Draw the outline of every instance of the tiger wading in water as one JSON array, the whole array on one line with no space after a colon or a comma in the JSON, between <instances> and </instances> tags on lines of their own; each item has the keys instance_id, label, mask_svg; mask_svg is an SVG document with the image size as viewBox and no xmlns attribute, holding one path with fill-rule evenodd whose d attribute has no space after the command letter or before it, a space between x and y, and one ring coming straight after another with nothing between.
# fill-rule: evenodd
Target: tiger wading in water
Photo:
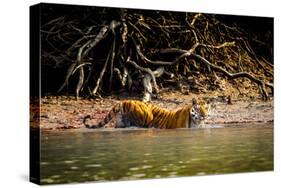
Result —
<instances>
[{"instance_id":1,"label":"tiger wading in water","mask_svg":"<svg viewBox=\"0 0 281 188\"><path fill-rule=\"evenodd\" d=\"M122 101L116 104L110 111L102 121L97 124L92 125L88 124L88 120L90 119L90 115L85 116L83 120L84 125L88 128L101 128L106 126L112 119L118 115L121 115L122 121L121 125L117 124L112 127L117 128L131 127L133 126L137 127L150 128L171 129L178 128L193 128L198 127L203 120L209 115L210 105L203 101L199 101L193 98L192 100L192 104L173 111L167 110L150 103L147 103L135 100L128 100Z\"/></svg>"}]
</instances>

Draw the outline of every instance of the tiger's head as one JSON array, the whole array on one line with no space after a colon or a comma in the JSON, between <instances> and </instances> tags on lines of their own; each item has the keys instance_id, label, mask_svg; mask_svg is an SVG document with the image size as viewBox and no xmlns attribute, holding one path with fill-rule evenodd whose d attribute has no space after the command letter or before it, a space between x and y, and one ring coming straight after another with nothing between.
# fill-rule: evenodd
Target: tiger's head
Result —
<instances>
[{"instance_id":1,"label":"tiger's head","mask_svg":"<svg viewBox=\"0 0 281 188\"><path fill-rule=\"evenodd\" d=\"M209 104L205 101L201 100L198 100L194 98L192 100L192 105L190 111L190 126L195 125L193 124L197 125L208 117L210 110L210 104Z\"/></svg>"}]
</instances>

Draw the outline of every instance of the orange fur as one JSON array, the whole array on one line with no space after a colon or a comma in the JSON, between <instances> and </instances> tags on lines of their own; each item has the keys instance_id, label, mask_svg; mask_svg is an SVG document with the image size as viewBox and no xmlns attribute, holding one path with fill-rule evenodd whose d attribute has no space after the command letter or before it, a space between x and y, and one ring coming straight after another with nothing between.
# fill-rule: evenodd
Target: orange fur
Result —
<instances>
[{"instance_id":1,"label":"orange fur","mask_svg":"<svg viewBox=\"0 0 281 188\"><path fill-rule=\"evenodd\" d=\"M125 116L136 124L136 126L150 128L154 127L155 128L166 129L181 128L185 128L192 127L197 124L201 122L201 120L205 118L208 114L209 109L206 107L204 102L199 102L194 99L192 105L188 105L180 109L173 111L167 110L159 107L150 103L147 103L135 100L128 100L122 101L115 105L109 113L104 119L104 120L100 122L96 125L89 125L86 121L90 116L86 116L84 119L84 123L86 127L91 128L98 128L103 127L113 118L118 114ZM196 116L190 117L194 111L199 119L192 118Z\"/></svg>"}]
</instances>

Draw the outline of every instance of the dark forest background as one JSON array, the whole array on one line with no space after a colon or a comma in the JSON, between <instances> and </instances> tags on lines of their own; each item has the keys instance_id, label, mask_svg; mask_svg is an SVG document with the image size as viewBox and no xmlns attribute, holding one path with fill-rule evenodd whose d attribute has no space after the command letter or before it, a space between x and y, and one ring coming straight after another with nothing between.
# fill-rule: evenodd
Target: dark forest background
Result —
<instances>
[{"instance_id":1,"label":"dark forest background","mask_svg":"<svg viewBox=\"0 0 281 188\"><path fill-rule=\"evenodd\" d=\"M127 92L140 94L146 91L143 81L146 77L151 82L154 95L164 88L173 87L180 90L184 87L189 92L194 92L219 90L221 86L221 80L227 80L237 87L245 87L244 79L252 83L251 87L259 90L261 98L266 99L273 95L273 18L211 14L191 13L168 11L127 9L51 4L41 4L40 11L40 22L42 95L73 95L87 97L96 97Z\"/></svg>"}]
</instances>

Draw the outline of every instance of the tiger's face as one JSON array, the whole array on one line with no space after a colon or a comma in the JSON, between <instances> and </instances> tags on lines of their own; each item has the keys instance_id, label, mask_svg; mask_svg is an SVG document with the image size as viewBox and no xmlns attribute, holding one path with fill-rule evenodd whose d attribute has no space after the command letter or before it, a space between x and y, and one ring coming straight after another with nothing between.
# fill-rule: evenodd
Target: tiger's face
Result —
<instances>
[{"instance_id":1,"label":"tiger's face","mask_svg":"<svg viewBox=\"0 0 281 188\"><path fill-rule=\"evenodd\" d=\"M192 105L190 111L191 123L198 125L199 123L207 118L209 114L210 109L210 105L208 104L204 101L199 101L195 99L192 100Z\"/></svg>"}]
</instances>

